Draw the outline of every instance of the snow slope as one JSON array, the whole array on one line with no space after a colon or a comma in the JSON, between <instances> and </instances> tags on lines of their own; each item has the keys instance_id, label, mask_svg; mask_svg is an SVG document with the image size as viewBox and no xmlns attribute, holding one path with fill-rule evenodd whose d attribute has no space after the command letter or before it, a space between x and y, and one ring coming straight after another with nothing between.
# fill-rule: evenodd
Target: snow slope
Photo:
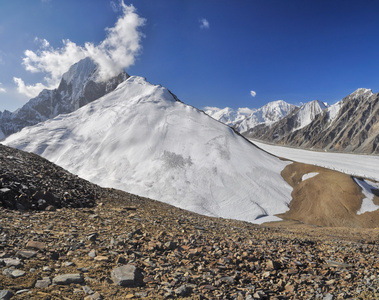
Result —
<instances>
[{"instance_id":1,"label":"snow slope","mask_svg":"<svg viewBox=\"0 0 379 300\"><path fill-rule=\"evenodd\" d=\"M316 151L305 150L267 144L252 140L252 142L262 149L274 155L304 163L311 164L339 171L348 174L368 178L379 181L379 175L378 171L379 161L379 156L339 153L335 153Z\"/></svg>"},{"instance_id":2,"label":"snow slope","mask_svg":"<svg viewBox=\"0 0 379 300\"><path fill-rule=\"evenodd\" d=\"M4 144L41 155L49 160L86 179L103 186L112 187L155 199L202 214L248 221L261 222L274 219L273 215L288 210L292 189L279 174L289 162L284 162L262 151L227 126L211 118L203 112L182 103L166 88L150 84L143 78L133 76L122 83L112 92L67 115L62 115L32 127L28 127L6 139Z\"/></svg>"}]
</instances>

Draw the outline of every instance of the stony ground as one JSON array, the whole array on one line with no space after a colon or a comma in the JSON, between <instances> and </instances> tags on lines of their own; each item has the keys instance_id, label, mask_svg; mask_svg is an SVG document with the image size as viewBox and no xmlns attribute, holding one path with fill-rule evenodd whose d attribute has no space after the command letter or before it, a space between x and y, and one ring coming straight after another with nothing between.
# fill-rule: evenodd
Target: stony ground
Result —
<instances>
[{"instance_id":1,"label":"stony ground","mask_svg":"<svg viewBox=\"0 0 379 300\"><path fill-rule=\"evenodd\" d=\"M379 229L324 228L291 222L274 223L263 226L225 219L204 217L151 200L110 189L100 189L96 186L98 198L92 207L77 208L60 206L62 187L54 186L57 203L54 209L38 208L26 211L0 207L0 299L156 299L177 298L200 299L379 299L379 272ZM75 188L77 197L90 191L91 186L84 183ZM10 159L3 155L2 172ZM48 162L41 160L44 169L48 169ZM22 160L24 164L29 161L23 156ZM9 188L0 185L0 189Z\"/></svg>"}]
</instances>

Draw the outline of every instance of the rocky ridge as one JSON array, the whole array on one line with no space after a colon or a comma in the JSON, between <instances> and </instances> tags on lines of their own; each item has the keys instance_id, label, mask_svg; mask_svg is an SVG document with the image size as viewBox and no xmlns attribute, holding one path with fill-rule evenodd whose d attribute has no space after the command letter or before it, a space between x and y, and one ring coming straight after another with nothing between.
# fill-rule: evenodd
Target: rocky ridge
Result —
<instances>
[{"instance_id":1,"label":"rocky ridge","mask_svg":"<svg viewBox=\"0 0 379 300\"><path fill-rule=\"evenodd\" d=\"M328 150L329 151L352 152L372 154L379 154L379 94L373 94L371 90L365 89L359 89L338 103L323 110L314 116L311 122L304 126L298 129L295 115L291 114L281 120L270 126L258 125L243 134L249 138L272 142L279 144L305 148Z\"/></svg>"},{"instance_id":2,"label":"rocky ridge","mask_svg":"<svg viewBox=\"0 0 379 300\"><path fill-rule=\"evenodd\" d=\"M0 206L12 209L27 210L25 209L42 210L52 210L63 207L93 207L95 204L95 200L100 198L102 191L99 187L72 174L60 167L53 164L39 156L34 154L20 151L0 144Z\"/></svg>"},{"instance_id":3,"label":"rocky ridge","mask_svg":"<svg viewBox=\"0 0 379 300\"><path fill-rule=\"evenodd\" d=\"M0 208L0 295L5 299L153 299L181 298L190 299L376 299L379 281L378 246L378 229L324 228L289 221L260 226L245 222L202 216L156 201L111 189L100 189L93 185L88 185L87 189L93 188L93 194L101 195L94 207L83 208L63 207L54 211L38 210L23 211ZM34 165L29 162L37 156L1 146L2 160L1 166L8 165L7 169L23 168L24 173L14 171L19 183L26 186L36 183L33 176L27 176L29 170L33 175ZM44 160L39 160L40 169L46 167L47 171L40 178L52 190L64 190L58 180L47 180L61 171Z\"/></svg>"},{"instance_id":4,"label":"rocky ridge","mask_svg":"<svg viewBox=\"0 0 379 300\"><path fill-rule=\"evenodd\" d=\"M60 114L67 114L93 101L114 90L118 85L129 77L128 73L123 72L105 82L97 82L98 71L98 67L94 61L89 58L85 58L72 66L62 77L61 81L57 89L51 90L44 89L37 97L30 100L22 107L14 112L5 111L0 113L0 140L16 132L27 126L31 126L55 117Z\"/></svg>"}]
</instances>

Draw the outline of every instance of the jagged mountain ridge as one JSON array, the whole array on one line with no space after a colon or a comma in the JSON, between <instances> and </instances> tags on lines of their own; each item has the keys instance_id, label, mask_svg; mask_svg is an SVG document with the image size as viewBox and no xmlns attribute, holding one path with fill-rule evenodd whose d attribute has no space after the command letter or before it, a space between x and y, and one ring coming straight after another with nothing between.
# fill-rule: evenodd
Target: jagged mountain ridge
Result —
<instances>
[{"instance_id":1,"label":"jagged mountain ridge","mask_svg":"<svg viewBox=\"0 0 379 300\"><path fill-rule=\"evenodd\" d=\"M60 114L64 114L69 113L97 99L115 89L118 85L129 77L128 73L122 72L117 76L105 82L97 82L98 71L98 67L94 61L89 58L85 58L72 66L62 77L61 81L57 89L51 90L44 89L37 97L31 99L22 107L14 112L5 111L0 113L0 140L18 131L27 126L31 126L55 117Z\"/></svg>"},{"instance_id":2,"label":"jagged mountain ridge","mask_svg":"<svg viewBox=\"0 0 379 300\"><path fill-rule=\"evenodd\" d=\"M296 129L296 123L292 114L288 116L276 123L270 126L259 126L250 130L245 136L275 143L305 148L309 148L332 151L351 152L374 154L379 154L379 94L373 94L371 90L362 88L357 90L337 103L322 110L319 114L315 115L312 121L305 126Z\"/></svg>"},{"instance_id":3,"label":"jagged mountain ridge","mask_svg":"<svg viewBox=\"0 0 379 300\"><path fill-rule=\"evenodd\" d=\"M289 104L282 100L276 100L268 103L262 107L258 109L242 108L238 108L237 110L227 107L223 109L220 109L216 107L206 107L205 112L213 118L233 128L241 133L245 132L254 127L260 124L271 124L281 119L287 115L297 107L295 105Z\"/></svg>"},{"instance_id":4,"label":"jagged mountain ridge","mask_svg":"<svg viewBox=\"0 0 379 300\"><path fill-rule=\"evenodd\" d=\"M102 186L112 187L165 202L188 210L207 215L257 222L272 220L274 214L288 210L292 187L279 175L287 163L260 150L229 127L215 120L197 109L182 103L166 88L150 84L144 78L133 76L122 83L112 92L69 114L59 116L54 119L27 128L7 138L4 143L8 145L41 155L79 176Z\"/></svg>"}]
</instances>

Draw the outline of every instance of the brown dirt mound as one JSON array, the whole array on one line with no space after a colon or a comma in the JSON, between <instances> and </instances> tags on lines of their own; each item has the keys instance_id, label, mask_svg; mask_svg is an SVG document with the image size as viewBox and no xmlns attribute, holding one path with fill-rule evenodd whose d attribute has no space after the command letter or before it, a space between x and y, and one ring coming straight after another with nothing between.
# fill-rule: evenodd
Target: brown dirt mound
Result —
<instances>
[{"instance_id":1,"label":"brown dirt mound","mask_svg":"<svg viewBox=\"0 0 379 300\"><path fill-rule=\"evenodd\" d=\"M346 174L320 167L295 162L287 166L282 172L283 177L293 188L292 196L293 198L289 206L290 210L287 212L278 216L285 219L297 220L309 224L332 227L357 227L370 228L379 227L379 212L377 211L357 215L357 211L360 209L364 196L360 188L355 182L351 176ZM315 176L306 180L302 180L303 175L313 172L319 173Z\"/></svg>"}]
</instances>

